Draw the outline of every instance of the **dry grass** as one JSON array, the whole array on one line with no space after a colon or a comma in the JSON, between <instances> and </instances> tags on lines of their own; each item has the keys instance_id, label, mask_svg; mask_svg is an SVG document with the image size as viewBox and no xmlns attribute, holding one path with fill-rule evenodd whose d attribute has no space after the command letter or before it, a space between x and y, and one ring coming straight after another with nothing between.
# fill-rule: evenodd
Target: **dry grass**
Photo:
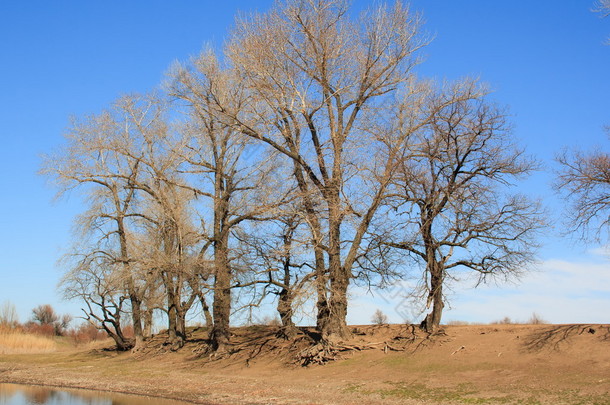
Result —
<instances>
[{"instance_id":1,"label":"dry grass","mask_svg":"<svg viewBox=\"0 0 610 405\"><path fill-rule=\"evenodd\" d=\"M18 330L12 329L0 328L0 354L12 354L35 353L48 353L56 350L57 346L56 342L52 338L25 333Z\"/></svg>"}]
</instances>

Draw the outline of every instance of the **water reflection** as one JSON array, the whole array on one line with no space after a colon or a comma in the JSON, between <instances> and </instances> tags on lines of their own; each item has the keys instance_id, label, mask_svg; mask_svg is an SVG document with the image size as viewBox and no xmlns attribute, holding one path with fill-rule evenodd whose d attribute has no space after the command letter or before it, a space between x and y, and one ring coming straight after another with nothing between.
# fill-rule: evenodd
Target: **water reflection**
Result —
<instances>
[{"instance_id":1,"label":"water reflection","mask_svg":"<svg viewBox=\"0 0 610 405\"><path fill-rule=\"evenodd\" d=\"M147 405L153 403L157 405L182 405L187 404L184 402L139 396L84 390L58 389L49 387L14 384L4 384L0 383L0 405Z\"/></svg>"}]
</instances>

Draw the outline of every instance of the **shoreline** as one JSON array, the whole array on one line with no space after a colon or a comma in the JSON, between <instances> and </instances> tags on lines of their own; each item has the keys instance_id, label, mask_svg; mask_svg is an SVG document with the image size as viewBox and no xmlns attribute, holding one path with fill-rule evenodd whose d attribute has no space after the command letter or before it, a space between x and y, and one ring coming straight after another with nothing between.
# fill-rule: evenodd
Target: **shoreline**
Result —
<instances>
[{"instance_id":1,"label":"shoreline","mask_svg":"<svg viewBox=\"0 0 610 405\"><path fill-rule=\"evenodd\" d=\"M60 390L82 390L92 392L116 394L146 398L155 398L167 400L183 402L189 404L216 405L212 403L207 403L190 401L185 399L160 395L137 393L129 390L125 391L109 389L104 389L82 386L64 385L52 384L36 381L29 381L27 382L19 380L11 381L6 381L0 378L0 384L9 384L30 387L32 386L48 388Z\"/></svg>"},{"instance_id":2,"label":"shoreline","mask_svg":"<svg viewBox=\"0 0 610 405\"><path fill-rule=\"evenodd\" d=\"M381 327L357 327L362 332L350 346L385 341L402 351L385 351L379 348L347 352L336 361L320 366L302 367L287 363L286 343L268 339L274 332L257 329L236 330L234 340L246 339L246 346L236 345L231 353L218 360L194 355L199 348L196 337L178 352L164 351L162 343L156 343L147 354L118 353L98 348L62 349L55 353L3 355L0 359L0 382L43 386L61 389L78 389L161 398L195 404L405 404L522 403L551 404L604 403L610 393L610 325L471 325L446 327L446 334L432 339L420 335L405 339L405 325L389 325ZM262 353L254 358L252 352Z\"/></svg>"}]
</instances>

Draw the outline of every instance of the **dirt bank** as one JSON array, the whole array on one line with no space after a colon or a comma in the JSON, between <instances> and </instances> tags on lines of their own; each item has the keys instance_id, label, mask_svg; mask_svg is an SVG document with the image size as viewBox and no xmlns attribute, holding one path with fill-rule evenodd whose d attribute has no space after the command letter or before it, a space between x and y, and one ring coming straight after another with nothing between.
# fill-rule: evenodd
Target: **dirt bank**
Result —
<instances>
[{"instance_id":1,"label":"dirt bank","mask_svg":"<svg viewBox=\"0 0 610 405\"><path fill-rule=\"evenodd\" d=\"M4 355L0 357L0 382L30 383L84 388L167 397L198 403L263 404L283 404L458 403L610 404L610 327L606 325L515 325L447 326L443 335L431 337L405 325L355 327L353 339L336 347L333 354L338 359L325 365L300 366L295 359L310 342L305 334L296 342L286 342L276 338L272 327L235 328L232 339L235 344L224 356L209 356L203 350L204 330L193 331L186 346L177 352L171 351L162 336L156 336L142 353L118 353L104 348L66 348L54 353Z\"/></svg>"}]
</instances>

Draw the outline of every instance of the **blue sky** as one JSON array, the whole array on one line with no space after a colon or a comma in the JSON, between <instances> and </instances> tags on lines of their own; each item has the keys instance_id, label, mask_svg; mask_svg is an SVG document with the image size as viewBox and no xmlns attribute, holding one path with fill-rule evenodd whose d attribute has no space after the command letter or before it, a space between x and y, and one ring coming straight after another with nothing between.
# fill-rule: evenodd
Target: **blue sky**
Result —
<instances>
[{"instance_id":1,"label":"blue sky","mask_svg":"<svg viewBox=\"0 0 610 405\"><path fill-rule=\"evenodd\" d=\"M53 202L54 192L37 173L41 155L58 147L71 115L81 116L99 111L122 93L146 91L159 85L172 62L196 54L206 43L220 48L237 11L267 10L272 0L185 1L29 2L0 2L0 191L0 302L8 300L16 305L22 321L27 319L33 306L49 302L61 312L78 313L78 303L62 302L55 288L62 272L55 263L70 242L72 219L82 208L77 194ZM516 135L528 151L542 160L546 169L524 184L523 191L539 197L548 205L554 227L545 234L538 269L519 283L473 289L468 279L455 284L451 296L452 307L445 318L484 322L508 316L524 320L534 311L552 322L609 322L607 311L610 306L610 263L595 245L586 246L560 234L563 204L550 188L553 155L565 147L587 148L608 143L602 126L610 124L609 94L610 46L604 45L610 34L610 21L591 12L592 2L579 0L561 1L413 0L412 8L423 13L425 30L435 38L423 52L427 60L418 68L419 75L440 80L476 76L493 88L493 100L509 108ZM382 308L394 321L402 321L395 300L384 299L388 292L378 292L372 297L355 288L349 322L367 323L376 307ZM372 2L354 1L356 9Z\"/></svg>"}]
</instances>

